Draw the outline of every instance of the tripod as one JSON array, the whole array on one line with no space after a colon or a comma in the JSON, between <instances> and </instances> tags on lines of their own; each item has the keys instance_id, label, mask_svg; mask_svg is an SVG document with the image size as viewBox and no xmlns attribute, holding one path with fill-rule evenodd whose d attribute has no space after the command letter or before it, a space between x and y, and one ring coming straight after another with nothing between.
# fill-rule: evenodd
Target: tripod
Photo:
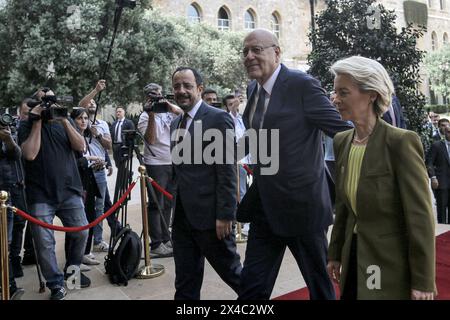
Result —
<instances>
[{"instance_id":1,"label":"tripod","mask_svg":"<svg viewBox=\"0 0 450 320\"><path fill-rule=\"evenodd\" d=\"M125 192L130 184L132 183L133 177L133 154L135 154L138 161L141 166L144 166L143 156L135 142L137 135L143 140L142 134L134 130L123 130L122 132L124 144L121 149L120 156L121 161L118 166L118 170L114 194L114 202L118 201ZM170 234L168 226L163 216L162 210L158 200L158 198L153 187L150 182L146 180L146 187L156 206L158 212L161 217L162 225L166 232ZM127 206L129 198L125 202L121 209L121 221L122 225L127 225ZM118 216L119 212L116 212L116 219ZM113 234L111 234L111 242L113 239Z\"/></svg>"}]
</instances>

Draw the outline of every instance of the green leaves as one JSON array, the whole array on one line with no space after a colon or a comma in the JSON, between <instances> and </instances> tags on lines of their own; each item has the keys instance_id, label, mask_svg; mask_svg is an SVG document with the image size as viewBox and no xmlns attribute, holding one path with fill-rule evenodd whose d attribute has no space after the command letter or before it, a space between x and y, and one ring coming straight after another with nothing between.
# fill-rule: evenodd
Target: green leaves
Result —
<instances>
[{"instance_id":1,"label":"green leaves","mask_svg":"<svg viewBox=\"0 0 450 320\"><path fill-rule=\"evenodd\" d=\"M51 85L58 95L73 95L75 103L92 89L101 75L104 68L113 32L113 21L116 1L104 0L23 0L19 1L7 0L4 8L0 10L0 107L16 105L40 86ZM109 70L106 77L108 88L103 94L103 103L125 105L143 100L142 88L149 82L161 83L166 91L170 91L171 75L177 66L184 65L195 67L202 71L210 86L228 91L245 83L246 76L240 62L239 53L243 36L232 33L219 32L214 28L201 24L191 25L184 20L164 18L161 12L149 10L149 0L140 0L135 10L124 9L112 53ZM55 72L49 78L47 68L53 62Z\"/></svg>"},{"instance_id":2,"label":"green leaves","mask_svg":"<svg viewBox=\"0 0 450 320\"><path fill-rule=\"evenodd\" d=\"M347 56L359 55L378 60L387 69L394 83L397 95L403 108L409 129L419 133L426 148L429 144L426 128L426 115L424 110L425 98L417 89L420 82L420 66L424 53L416 48L416 42L423 34L424 28L409 26L398 32L395 25L396 15L373 0L328 0L326 9L316 16L316 30L309 34L310 41L314 40L315 46L308 57L308 61L311 67L309 72L320 80L327 91L331 91L333 87L333 79L329 69L334 62ZM375 13L379 15L380 23L378 29L374 23ZM376 10L369 9L371 5L375 6Z\"/></svg>"}]
</instances>

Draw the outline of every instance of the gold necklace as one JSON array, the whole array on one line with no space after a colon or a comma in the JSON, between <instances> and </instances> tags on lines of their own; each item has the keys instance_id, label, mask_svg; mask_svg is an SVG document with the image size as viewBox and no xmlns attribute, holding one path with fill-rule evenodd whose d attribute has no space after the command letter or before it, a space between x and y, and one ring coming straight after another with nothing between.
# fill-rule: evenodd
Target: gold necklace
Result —
<instances>
[{"instance_id":1,"label":"gold necklace","mask_svg":"<svg viewBox=\"0 0 450 320\"><path fill-rule=\"evenodd\" d=\"M371 135L372 133L369 134L365 137L361 139L358 139L356 136L356 131L353 139L354 142L361 144L365 143L366 139L367 141L368 139Z\"/></svg>"}]
</instances>

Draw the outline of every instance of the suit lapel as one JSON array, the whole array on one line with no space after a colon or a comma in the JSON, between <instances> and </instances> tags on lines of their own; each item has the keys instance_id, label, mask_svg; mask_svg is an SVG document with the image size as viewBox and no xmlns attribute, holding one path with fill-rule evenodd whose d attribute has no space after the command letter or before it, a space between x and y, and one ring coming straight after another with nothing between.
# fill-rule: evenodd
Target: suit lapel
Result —
<instances>
[{"instance_id":1,"label":"suit lapel","mask_svg":"<svg viewBox=\"0 0 450 320\"><path fill-rule=\"evenodd\" d=\"M343 141L342 154L342 158L341 167L337 169L340 170L340 176L343 178L338 180L338 189L343 195L344 200L345 198L345 203L348 209L349 208L352 212L351 207L345 188L346 178L348 174L348 161L350 149L354 132L354 128L347 135Z\"/></svg>"},{"instance_id":2,"label":"suit lapel","mask_svg":"<svg viewBox=\"0 0 450 320\"><path fill-rule=\"evenodd\" d=\"M266 120L270 119L271 114L277 111L276 109L284 105L284 99L288 96L286 88L285 83L288 79L288 69L282 63L281 68L272 90L268 106L267 107L266 112L263 118L262 128L265 128L270 125Z\"/></svg>"},{"instance_id":3,"label":"suit lapel","mask_svg":"<svg viewBox=\"0 0 450 320\"><path fill-rule=\"evenodd\" d=\"M250 127L249 119L251 108L254 103L255 99L256 99L257 85L256 81L253 81L249 86L248 91L249 95L248 96L250 97L247 102L247 104L244 111L243 117L243 121L246 129L249 129Z\"/></svg>"},{"instance_id":4,"label":"suit lapel","mask_svg":"<svg viewBox=\"0 0 450 320\"><path fill-rule=\"evenodd\" d=\"M439 142L441 143L441 147L443 150L445 159L446 159L448 164L450 165L450 159L447 148L446 143L446 141L444 140Z\"/></svg>"}]
</instances>

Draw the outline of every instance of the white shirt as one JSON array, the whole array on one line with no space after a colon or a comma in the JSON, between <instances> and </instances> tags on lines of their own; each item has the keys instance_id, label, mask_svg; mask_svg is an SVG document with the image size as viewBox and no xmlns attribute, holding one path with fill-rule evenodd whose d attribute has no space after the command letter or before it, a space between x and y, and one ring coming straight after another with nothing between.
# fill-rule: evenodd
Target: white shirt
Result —
<instances>
[{"instance_id":1,"label":"white shirt","mask_svg":"<svg viewBox=\"0 0 450 320\"><path fill-rule=\"evenodd\" d=\"M273 88L281 69L281 63L275 70L274 72L268 80L262 86L266 92L265 97L264 109L262 119L262 123L264 122L264 118L270 99ZM249 122L252 123L254 114L255 112L258 101L257 100L259 99L255 99L254 103L253 103L249 119ZM259 97L260 84L258 84L257 89L257 91Z\"/></svg>"},{"instance_id":2,"label":"white shirt","mask_svg":"<svg viewBox=\"0 0 450 320\"><path fill-rule=\"evenodd\" d=\"M195 106L188 112L189 117L187 119L186 126L186 130L189 130L189 128L195 116L203 101L204 100L199 100Z\"/></svg>"},{"instance_id":3,"label":"white shirt","mask_svg":"<svg viewBox=\"0 0 450 320\"><path fill-rule=\"evenodd\" d=\"M155 116L155 143L151 145L145 142L144 147L144 163L150 165L172 165L170 147L170 127L171 123L176 116L174 113L156 113ZM148 119L149 117L147 112L143 112L140 116L138 123L138 129L144 136L148 126Z\"/></svg>"},{"instance_id":4,"label":"white shirt","mask_svg":"<svg viewBox=\"0 0 450 320\"><path fill-rule=\"evenodd\" d=\"M118 121L115 128L114 129L115 135L116 133L115 139L116 137L116 143L121 143L122 141L122 134L121 136L122 127L124 120L125 119L120 119L122 120L118 120Z\"/></svg>"},{"instance_id":5,"label":"white shirt","mask_svg":"<svg viewBox=\"0 0 450 320\"><path fill-rule=\"evenodd\" d=\"M236 117L232 112L229 112L229 113L233 120L234 121L235 129L236 140L239 141L245 133L246 130L241 114L237 113ZM250 163L249 159L249 155L237 161L240 163L246 164Z\"/></svg>"}]
</instances>

